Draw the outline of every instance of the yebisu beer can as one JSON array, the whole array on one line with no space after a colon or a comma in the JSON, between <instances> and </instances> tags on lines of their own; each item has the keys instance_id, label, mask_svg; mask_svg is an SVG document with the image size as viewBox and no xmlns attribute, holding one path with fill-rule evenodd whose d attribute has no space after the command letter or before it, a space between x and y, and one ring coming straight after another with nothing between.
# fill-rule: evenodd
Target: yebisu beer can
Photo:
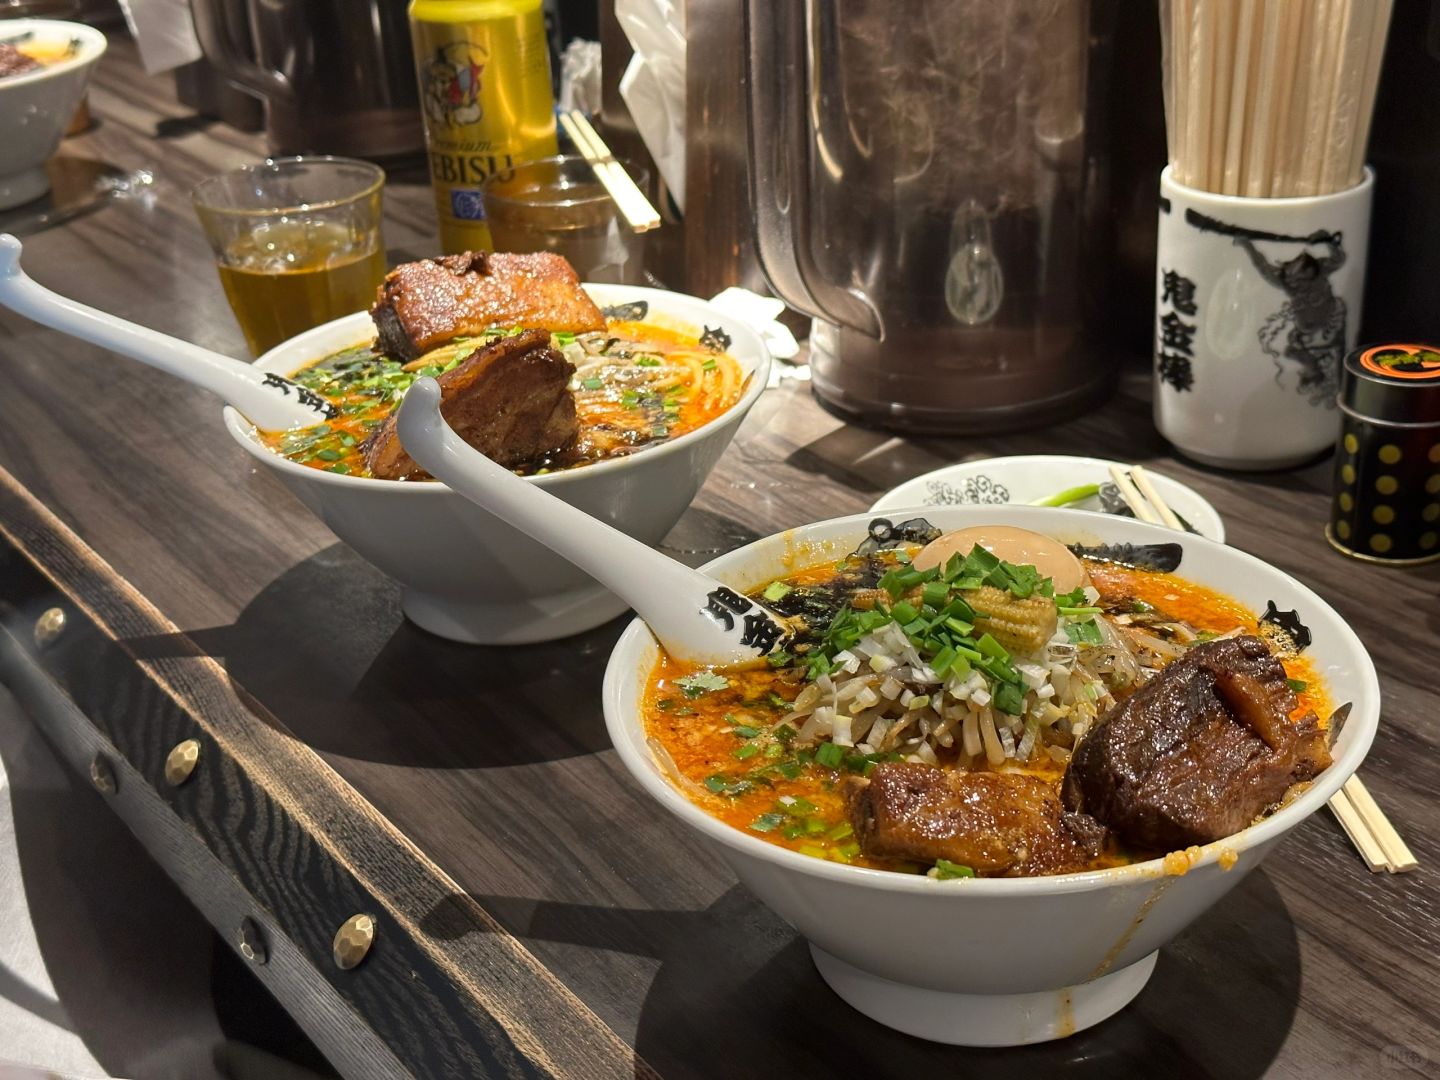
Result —
<instances>
[{"instance_id":1,"label":"yebisu beer can","mask_svg":"<svg viewBox=\"0 0 1440 1080\"><path fill-rule=\"evenodd\" d=\"M409 10L423 118L442 247L447 254L492 248L480 193L484 180L518 162L557 153L554 109L542 0L412 0Z\"/></svg>"}]
</instances>

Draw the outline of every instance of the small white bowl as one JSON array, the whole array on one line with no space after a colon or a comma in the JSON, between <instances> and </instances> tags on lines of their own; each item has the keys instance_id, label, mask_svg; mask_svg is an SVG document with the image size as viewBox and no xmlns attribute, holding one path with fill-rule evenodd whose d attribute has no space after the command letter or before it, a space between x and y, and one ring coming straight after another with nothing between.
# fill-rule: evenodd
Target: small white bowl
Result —
<instances>
[{"instance_id":1,"label":"small white bowl","mask_svg":"<svg viewBox=\"0 0 1440 1080\"><path fill-rule=\"evenodd\" d=\"M0 211L18 206L44 195L50 187L43 165L55 152L82 99L92 67L106 49L106 38L102 32L81 23L39 19L19 19L0 22L0 40L7 41L29 33L35 43L63 45L73 40L80 43L74 55L23 74L0 78L0 167Z\"/></svg>"},{"instance_id":2,"label":"small white bowl","mask_svg":"<svg viewBox=\"0 0 1440 1080\"><path fill-rule=\"evenodd\" d=\"M1089 457L1062 455L1021 455L974 460L950 465L914 478L890 490L871 507L871 511L888 514L907 508L947 505L985 504L990 505L1029 504L1081 485L1110 483L1108 468L1113 465L1128 469L1124 463ZM1170 507L1202 535L1219 542L1225 542L1224 524L1212 504L1191 488L1164 475L1151 472L1157 490ZM1099 497L1092 497L1064 509L1101 510Z\"/></svg>"},{"instance_id":3,"label":"small white bowl","mask_svg":"<svg viewBox=\"0 0 1440 1080\"><path fill-rule=\"evenodd\" d=\"M1162 859L1106 870L1046 877L939 880L818 860L771 844L711 817L671 785L647 745L640 704L659 646L639 619L620 637L607 668L602 697L609 734L628 770L659 804L709 840L743 883L809 940L818 971L844 1000L877 1022L926 1039L972 1046L1016 1045L1063 1037L1112 1016L1145 986L1159 950L1231 889L1291 830L1322 807L1361 763L1373 739L1379 715L1379 687L1370 657L1344 620L1311 590L1252 556L1210 541L1119 517L1052 508L965 506L932 508L923 516L945 531L981 524L1010 524L1078 543L1177 543L1184 548L1178 575L1218 590L1263 613L1269 600L1282 610L1295 609L1314 637L1307 653L1337 703L1351 701L1354 707L1333 752L1335 763L1290 804L1256 825L1202 848L1182 876L1167 875ZM841 557L865 538L869 514L823 522L758 541L712 562L704 569L736 588L751 588L813 562Z\"/></svg>"},{"instance_id":4,"label":"small white bowl","mask_svg":"<svg viewBox=\"0 0 1440 1080\"><path fill-rule=\"evenodd\" d=\"M403 613L422 628L455 641L484 644L519 644L558 639L593 628L624 612L626 604L566 561L439 483L393 481L335 474L288 461L263 445L245 417L227 406L224 419L231 434L248 453L278 474L294 494L359 554L401 584ZM698 327L721 327L731 338L730 352L749 379L740 399L727 411L696 430L633 455L525 479L648 544L658 544L679 519L766 385L771 360L760 337L749 327L699 299L661 290L629 286L586 284L585 289L601 307L644 299L651 314ZM338 350L373 340L374 327L363 311L319 326L275 347L255 361L258 368L287 375Z\"/></svg>"}]
</instances>

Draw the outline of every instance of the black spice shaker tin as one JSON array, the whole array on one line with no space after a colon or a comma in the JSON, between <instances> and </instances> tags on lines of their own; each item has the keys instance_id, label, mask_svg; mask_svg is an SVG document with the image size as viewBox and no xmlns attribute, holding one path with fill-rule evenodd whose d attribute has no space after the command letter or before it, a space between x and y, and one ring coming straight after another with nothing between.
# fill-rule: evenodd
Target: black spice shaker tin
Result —
<instances>
[{"instance_id":1,"label":"black spice shaker tin","mask_svg":"<svg viewBox=\"0 0 1440 1080\"><path fill-rule=\"evenodd\" d=\"M1440 347L1412 344L1392 344L1359 348L1345 358L1338 403L1344 418L1335 464L1334 493L1326 536L1337 550L1357 558L1396 565L1415 564L1440 559Z\"/></svg>"}]
</instances>

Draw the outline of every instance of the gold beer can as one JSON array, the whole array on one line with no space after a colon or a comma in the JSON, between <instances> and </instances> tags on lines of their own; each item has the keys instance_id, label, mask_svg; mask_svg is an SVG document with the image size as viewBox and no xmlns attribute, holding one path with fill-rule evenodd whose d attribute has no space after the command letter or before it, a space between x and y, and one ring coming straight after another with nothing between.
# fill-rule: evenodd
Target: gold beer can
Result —
<instances>
[{"instance_id":1,"label":"gold beer can","mask_svg":"<svg viewBox=\"0 0 1440 1080\"><path fill-rule=\"evenodd\" d=\"M557 153L556 128L542 0L411 0L409 11L425 133L442 249L450 254L493 248L479 189L487 178L520 162Z\"/></svg>"}]
</instances>

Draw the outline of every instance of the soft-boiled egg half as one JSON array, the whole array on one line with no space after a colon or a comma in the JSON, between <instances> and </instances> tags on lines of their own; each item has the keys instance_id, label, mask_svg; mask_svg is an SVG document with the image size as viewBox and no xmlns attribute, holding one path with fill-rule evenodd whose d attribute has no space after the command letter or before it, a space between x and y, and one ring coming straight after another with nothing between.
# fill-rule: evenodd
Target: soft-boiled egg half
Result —
<instances>
[{"instance_id":1,"label":"soft-boiled egg half","mask_svg":"<svg viewBox=\"0 0 1440 1080\"><path fill-rule=\"evenodd\" d=\"M995 525L970 527L944 534L925 546L913 559L915 569L924 570L943 565L954 555L966 556L978 544L1002 560L1017 565L1033 565L1041 576L1052 578L1055 593L1064 594L1089 583L1088 575L1081 561L1061 541L1029 530L1010 526Z\"/></svg>"}]
</instances>

